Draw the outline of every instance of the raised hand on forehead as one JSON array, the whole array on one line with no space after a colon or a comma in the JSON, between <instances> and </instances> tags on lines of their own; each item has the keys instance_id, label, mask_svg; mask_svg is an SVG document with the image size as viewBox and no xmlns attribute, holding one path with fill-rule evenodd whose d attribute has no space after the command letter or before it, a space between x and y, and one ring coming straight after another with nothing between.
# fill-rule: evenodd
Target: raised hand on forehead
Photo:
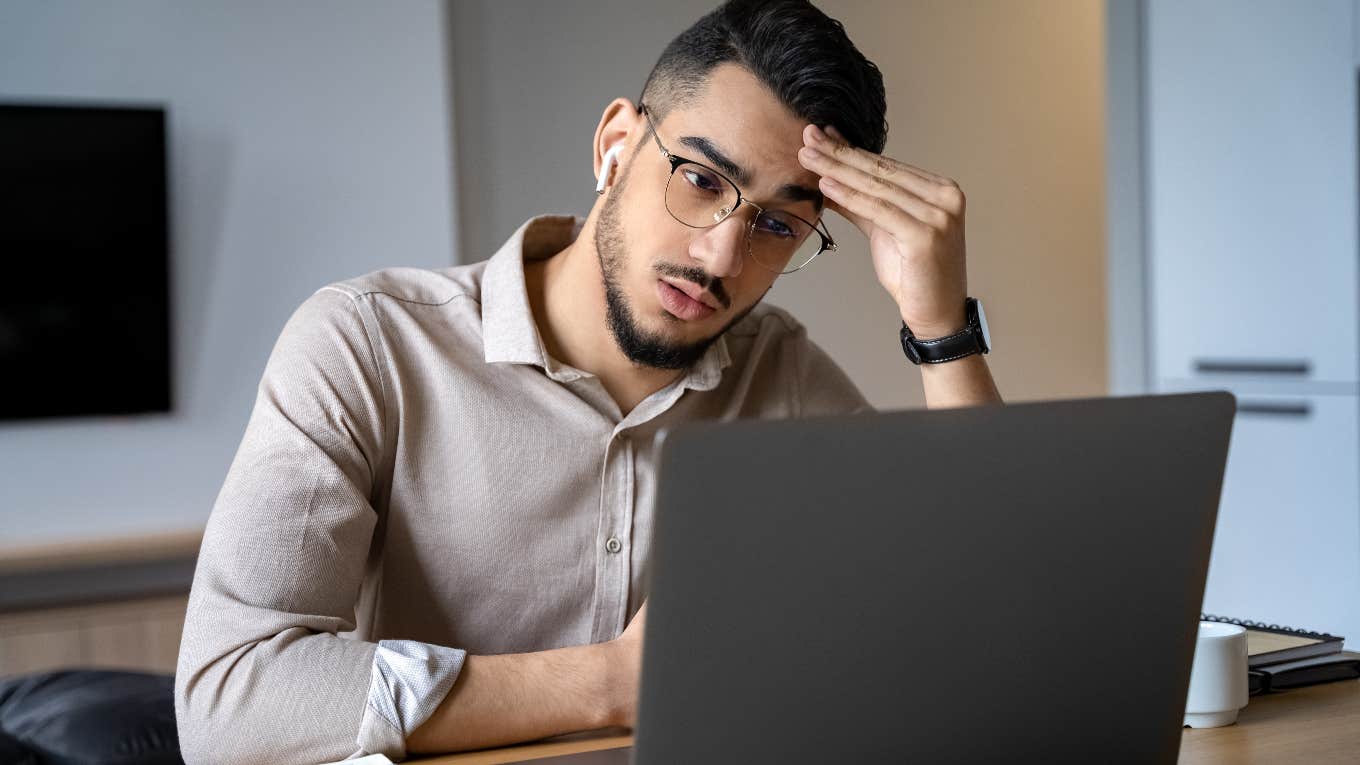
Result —
<instances>
[{"instance_id":1,"label":"raised hand on forehead","mask_svg":"<svg viewBox=\"0 0 1360 765\"><path fill-rule=\"evenodd\" d=\"M957 182L886 156L851 146L832 125L827 132L810 123L803 130L804 145L799 152L800 164L821 176L819 185L827 200L827 207L849 220L867 236L877 279L897 303L903 319L918 338L932 338L951 334L965 327L966 267L964 227L965 197Z\"/></svg>"}]
</instances>

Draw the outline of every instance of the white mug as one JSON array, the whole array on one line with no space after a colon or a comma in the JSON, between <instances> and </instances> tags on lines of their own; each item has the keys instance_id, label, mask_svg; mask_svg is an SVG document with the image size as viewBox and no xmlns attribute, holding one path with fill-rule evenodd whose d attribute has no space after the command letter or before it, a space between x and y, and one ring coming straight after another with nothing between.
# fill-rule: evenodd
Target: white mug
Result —
<instances>
[{"instance_id":1,"label":"white mug","mask_svg":"<svg viewBox=\"0 0 1360 765\"><path fill-rule=\"evenodd\" d=\"M1234 724L1240 709L1248 704L1248 661L1246 629L1239 625L1202 621L1199 627L1184 715L1184 725L1194 728L1208 728Z\"/></svg>"}]
</instances>

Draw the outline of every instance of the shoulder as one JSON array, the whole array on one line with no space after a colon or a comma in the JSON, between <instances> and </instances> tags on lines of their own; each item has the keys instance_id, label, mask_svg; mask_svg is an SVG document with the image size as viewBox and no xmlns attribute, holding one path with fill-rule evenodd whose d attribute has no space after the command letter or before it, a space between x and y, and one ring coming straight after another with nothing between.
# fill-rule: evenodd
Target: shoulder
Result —
<instances>
[{"instance_id":1,"label":"shoulder","mask_svg":"<svg viewBox=\"0 0 1360 765\"><path fill-rule=\"evenodd\" d=\"M809 341L806 327L785 308L761 302L744 317L727 329L724 336L732 367L738 376L770 381L787 380L798 375Z\"/></svg>"},{"instance_id":2,"label":"shoulder","mask_svg":"<svg viewBox=\"0 0 1360 765\"><path fill-rule=\"evenodd\" d=\"M734 363L750 378L771 380L770 389L794 397L793 410L803 415L838 414L871 410L870 406L856 385L830 354L809 337L807 327L787 310L775 305L762 303L728 331L729 347ZM773 383L782 379L783 384Z\"/></svg>"},{"instance_id":3,"label":"shoulder","mask_svg":"<svg viewBox=\"0 0 1360 765\"><path fill-rule=\"evenodd\" d=\"M441 269L428 269L408 267L394 267L381 269L325 285L317 291L318 295L328 292L347 296L353 301L370 301L384 298L404 304L440 306L465 298L480 302L481 277L488 261L481 262Z\"/></svg>"},{"instance_id":4,"label":"shoulder","mask_svg":"<svg viewBox=\"0 0 1360 765\"><path fill-rule=\"evenodd\" d=\"M765 341L777 341L783 343L794 341L805 341L807 337L806 327L786 309L773 304L763 302L754 307L748 315L728 329L727 334L728 338L754 340L758 338Z\"/></svg>"},{"instance_id":5,"label":"shoulder","mask_svg":"<svg viewBox=\"0 0 1360 765\"><path fill-rule=\"evenodd\" d=\"M323 285L296 306L286 323L275 346L274 355L280 357L323 359L337 357L358 358L366 367L381 364L377 328L396 313L418 314L465 299L476 301L480 298L480 274L485 262L442 269L426 269L406 267L386 268Z\"/></svg>"}]
</instances>

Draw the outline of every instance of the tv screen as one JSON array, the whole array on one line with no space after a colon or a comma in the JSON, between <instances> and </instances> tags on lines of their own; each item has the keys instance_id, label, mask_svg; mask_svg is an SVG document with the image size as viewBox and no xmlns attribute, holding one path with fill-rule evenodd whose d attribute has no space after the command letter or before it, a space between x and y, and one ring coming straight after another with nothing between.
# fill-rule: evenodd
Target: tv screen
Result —
<instances>
[{"instance_id":1,"label":"tv screen","mask_svg":"<svg viewBox=\"0 0 1360 765\"><path fill-rule=\"evenodd\" d=\"M0 420L169 411L171 404L166 141L166 114L162 108L23 104L0 104L0 257L5 265L0 300Z\"/></svg>"}]
</instances>

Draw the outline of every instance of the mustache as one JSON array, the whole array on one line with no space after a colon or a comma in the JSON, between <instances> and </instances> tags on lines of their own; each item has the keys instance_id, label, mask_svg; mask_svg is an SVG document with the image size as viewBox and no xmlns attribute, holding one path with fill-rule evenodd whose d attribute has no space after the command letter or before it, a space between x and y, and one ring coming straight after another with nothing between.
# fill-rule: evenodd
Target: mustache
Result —
<instances>
[{"instance_id":1,"label":"mustache","mask_svg":"<svg viewBox=\"0 0 1360 765\"><path fill-rule=\"evenodd\" d=\"M709 291L725 310L731 306L731 300L721 280L696 267L682 266L664 262L654 264L654 269L661 274L690 281Z\"/></svg>"}]
</instances>

